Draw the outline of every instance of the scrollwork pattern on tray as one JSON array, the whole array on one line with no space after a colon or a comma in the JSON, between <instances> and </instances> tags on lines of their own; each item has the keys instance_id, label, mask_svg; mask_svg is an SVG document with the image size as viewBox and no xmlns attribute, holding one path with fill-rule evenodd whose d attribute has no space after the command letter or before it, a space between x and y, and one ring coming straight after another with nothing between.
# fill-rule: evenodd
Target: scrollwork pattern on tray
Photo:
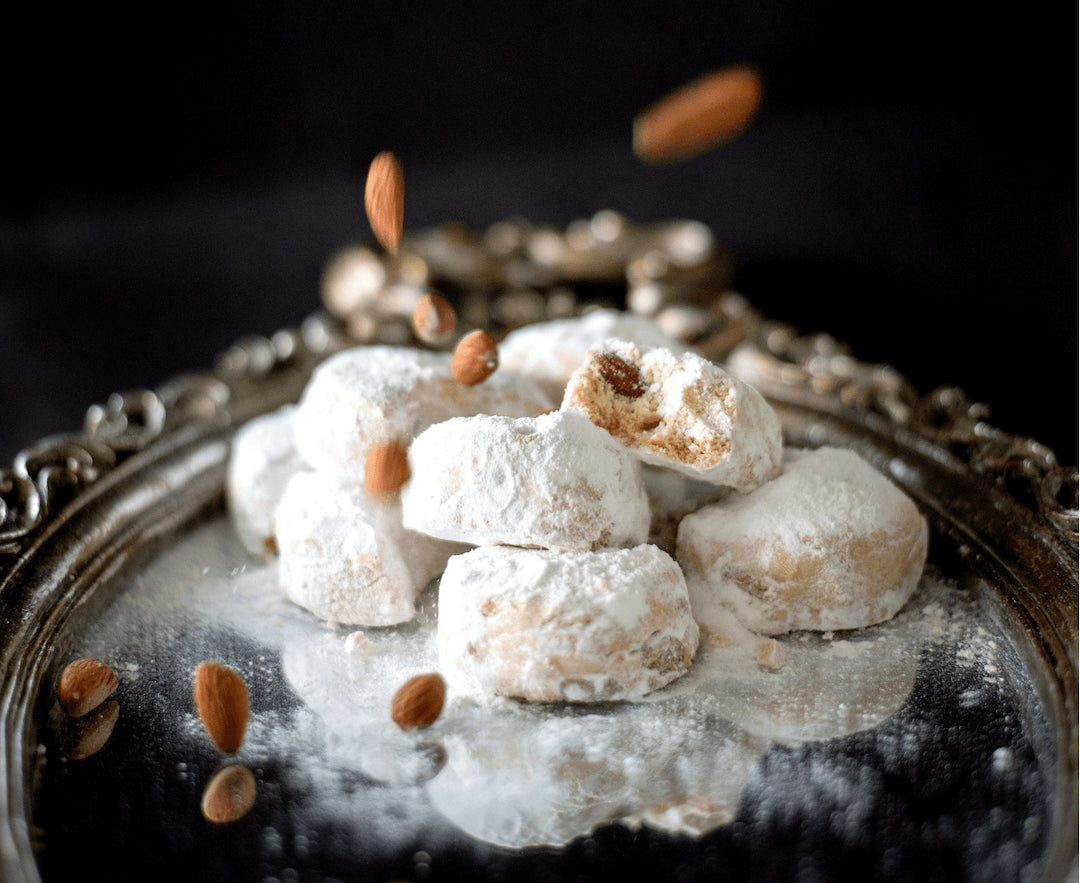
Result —
<instances>
[{"instance_id":1,"label":"scrollwork pattern on tray","mask_svg":"<svg viewBox=\"0 0 1080 883\"><path fill-rule=\"evenodd\" d=\"M1007 434L988 424L989 410L954 387L942 387L923 396L893 367L860 362L845 345L826 334L803 335L791 326L768 320L730 285L734 274L731 255L702 224L690 220L636 225L614 212L602 211L561 231L517 221L498 222L481 235L452 224L406 238L397 258L359 247L347 251L360 268L366 294L358 307L354 278L343 295L324 281L322 295L326 310L312 314L297 328L242 339L220 355L211 373L180 376L157 389L120 392L88 410L82 435L49 439L20 454L13 469L0 472L0 555L17 555L67 497L183 425L228 422L232 398L302 360L315 362L340 349L363 342L415 342L403 318L385 305L410 305L425 287L445 284L460 294L459 317L474 325L491 326L498 335L526 321L565 317L605 303L579 301L576 285L622 291L629 311L653 317L666 331L746 379L759 378L917 432L1046 517L1075 546L1080 518L1076 467L1061 467L1052 451L1034 440ZM417 290L404 297L401 285L415 285Z\"/></svg>"},{"instance_id":2,"label":"scrollwork pattern on tray","mask_svg":"<svg viewBox=\"0 0 1080 883\"><path fill-rule=\"evenodd\" d=\"M113 468L116 462L116 452L106 445L89 438L77 436L56 436L45 439L17 456L13 469L0 473L0 553L10 554L21 550L23 542L54 512L75 493L96 481L101 475Z\"/></svg>"},{"instance_id":3,"label":"scrollwork pattern on tray","mask_svg":"<svg viewBox=\"0 0 1080 883\"><path fill-rule=\"evenodd\" d=\"M50 437L18 454L13 468L0 472L0 557L20 554L36 534L71 496L99 479L127 459L183 426L194 424L204 426L231 420L229 409L236 384L274 381L275 373L306 357L320 358L346 344L342 331L324 314L314 314L298 329L284 329L267 338L251 336L238 342L220 357L213 372L184 374L166 382L156 390L136 389L110 395L104 404L94 404L86 411L82 434Z\"/></svg>"},{"instance_id":4,"label":"scrollwork pattern on tray","mask_svg":"<svg viewBox=\"0 0 1080 883\"><path fill-rule=\"evenodd\" d=\"M961 388L942 386L920 397L911 383L890 366L864 363L852 358L847 348L826 334L800 335L791 326L764 322L750 344L732 353L731 362L748 374L768 377L774 382L828 396L844 405L888 418L893 423L913 430L967 463L973 472L984 476L1045 517L1076 546L1080 532L1080 497L1077 466L1061 466L1053 450L1031 438L1009 434L989 424L990 407L969 400Z\"/></svg>"}]
</instances>

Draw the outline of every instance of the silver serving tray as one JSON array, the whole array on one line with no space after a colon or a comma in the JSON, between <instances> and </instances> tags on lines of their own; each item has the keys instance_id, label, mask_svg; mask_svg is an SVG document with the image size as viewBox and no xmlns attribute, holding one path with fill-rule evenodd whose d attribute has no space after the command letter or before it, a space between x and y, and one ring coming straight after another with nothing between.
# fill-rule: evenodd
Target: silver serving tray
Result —
<instances>
[{"instance_id":1,"label":"silver serving tray","mask_svg":"<svg viewBox=\"0 0 1080 883\"><path fill-rule=\"evenodd\" d=\"M427 814L411 804L444 761L441 745L416 743L409 761L386 761L397 771L432 764L413 781L387 781L324 763L316 780L292 709L301 704L271 641L261 647L251 636L280 627L280 607L245 608L252 618L242 636L228 624L227 602L190 603L165 634L154 632L155 617L167 618L170 585L178 595L205 576L206 586L235 591L243 572L264 576L237 543L221 510L231 435L246 420L297 399L315 364L354 341L335 317L317 313L302 328L240 342L210 371L115 397L89 411L83 433L44 439L0 474L0 853L5 881L63 878L81 867L120 880L198 873L211 879L458 878L602 876L635 870L689 879L725 871L733 877L906 877L918 867L928 879L1070 879L1077 868L1077 473L1036 442L998 432L954 387L920 395L892 368L861 363L827 335L806 336L739 307L736 337L718 335L734 370L759 388L778 410L789 445L849 445L915 499L932 527L930 570L949 596L962 597L962 622L922 655L902 700L871 727L787 740L775 738L740 772L748 781L729 818L699 836L614 823L563 829L559 844L529 846L445 826L426 834ZM213 829L197 813L202 783L220 761L191 724L190 671L199 658L247 658L256 719L281 722L280 733L265 733L249 762L256 764L261 786L255 810L235 825ZM82 761L67 760L61 749L53 691L60 670L75 654L112 652L121 674L119 721L105 749ZM333 817L355 811L357 795L370 794L359 820Z\"/></svg>"}]
</instances>

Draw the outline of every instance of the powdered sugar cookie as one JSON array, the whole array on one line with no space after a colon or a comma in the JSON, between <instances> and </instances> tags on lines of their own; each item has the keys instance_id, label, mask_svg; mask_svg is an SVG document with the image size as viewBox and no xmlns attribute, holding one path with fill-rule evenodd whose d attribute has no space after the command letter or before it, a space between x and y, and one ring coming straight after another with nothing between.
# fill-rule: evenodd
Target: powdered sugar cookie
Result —
<instances>
[{"instance_id":1,"label":"powdered sugar cookie","mask_svg":"<svg viewBox=\"0 0 1080 883\"><path fill-rule=\"evenodd\" d=\"M712 484L695 480L666 468L643 464L642 475L649 504L651 517L649 541L674 556L678 525L682 518L706 505L717 502L735 491Z\"/></svg>"},{"instance_id":2,"label":"powdered sugar cookie","mask_svg":"<svg viewBox=\"0 0 1080 883\"><path fill-rule=\"evenodd\" d=\"M596 702L641 697L686 673L697 649L699 630L691 615L684 577L672 558L653 546L642 545L629 549L606 549L595 552L565 553L507 547L482 547L450 559L440 582L438 644L441 671L452 688L464 695L517 697L534 701Z\"/></svg>"},{"instance_id":3,"label":"powdered sugar cookie","mask_svg":"<svg viewBox=\"0 0 1080 883\"><path fill-rule=\"evenodd\" d=\"M415 597L445 565L448 558L463 548L409 532L401 526L400 504L375 501L358 485L344 482L322 473L306 472L295 475L288 484L274 516L279 550L279 581L290 599L318 616L334 622L373 626L390 625L410 620L415 612Z\"/></svg>"},{"instance_id":4,"label":"powdered sugar cookie","mask_svg":"<svg viewBox=\"0 0 1080 883\"><path fill-rule=\"evenodd\" d=\"M416 438L408 450L411 478L402 491L404 524L411 529L445 539L476 544L506 544L581 551L608 546L627 546L646 542L650 517L638 461L581 413L559 411L532 418L482 416L449 420L432 426Z\"/></svg>"},{"instance_id":5,"label":"powdered sugar cookie","mask_svg":"<svg viewBox=\"0 0 1080 883\"><path fill-rule=\"evenodd\" d=\"M609 340L591 349L585 362L575 371L567 386L561 407L582 409L595 424L607 430L645 462L670 468L694 478L743 491L749 491L779 474L782 451L780 421L763 397L752 387L726 374L720 367L689 351L677 356L665 348L643 350L627 341Z\"/></svg>"},{"instance_id":6,"label":"powdered sugar cookie","mask_svg":"<svg viewBox=\"0 0 1080 883\"><path fill-rule=\"evenodd\" d=\"M677 558L686 575L695 617L707 630L730 610L748 628L766 635L802 629L833 630L858 628L887 620L901 608L916 588L927 556L928 531L926 523L909 497L852 451L824 447L815 451L792 450L786 453L783 474L751 494L733 497L683 518L678 531Z\"/></svg>"},{"instance_id":7,"label":"powdered sugar cookie","mask_svg":"<svg viewBox=\"0 0 1080 883\"><path fill-rule=\"evenodd\" d=\"M240 427L233 439L226 480L226 500L231 519L245 547L254 554L266 554L275 548L273 514L288 481L296 473L310 468L297 452L293 434L293 424L296 408L289 405L276 411L257 417Z\"/></svg>"},{"instance_id":8,"label":"powdered sugar cookie","mask_svg":"<svg viewBox=\"0 0 1080 883\"><path fill-rule=\"evenodd\" d=\"M569 378L585 359L589 349L607 339L614 338L631 341L644 348L661 347L682 350L686 345L665 334L653 318L611 309L598 309L579 317L552 320L519 328L506 335L499 348L501 364L503 368L533 379L557 402L561 400Z\"/></svg>"},{"instance_id":9,"label":"powdered sugar cookie","mask_svg":"<svg viewBox=\"0 0 1080 883\"><path fill-rule=\"evenodd\" d=\"M316 369L305 390L297 413L295 433L298 451L316 469L361 481L367 452L373 444L388 440L409 440L429 426L452 417L479 414L498 414L518 417L534 415L552 407L552 401L531 381L507 371L497 371L481 383L468 387L455 380L450 369L451 355L403 347L371 346L354 348L333 356Z\"/></svg>"}]
</instances>

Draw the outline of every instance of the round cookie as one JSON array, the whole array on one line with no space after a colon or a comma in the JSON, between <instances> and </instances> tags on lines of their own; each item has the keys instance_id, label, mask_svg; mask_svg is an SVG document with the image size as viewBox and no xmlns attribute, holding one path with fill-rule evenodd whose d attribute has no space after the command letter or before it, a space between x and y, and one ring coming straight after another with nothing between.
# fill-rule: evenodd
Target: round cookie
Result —
<instances>
[{"instance_id":1,"label":"round cookie","mask_svg":"<svg viewBox=\"0 0 1080 883\"><path fill-rule=\"evenodd\" d=\"M686 345L666 334L653 318L612 309L597 309L578 317L551 320L530 325L511 331L499 345L500 366L535 380L542 389L556 401L560 401L570 377L585 359L590 348L611 337L631 341L644 348L655 347L683 349Z\"/></svg>"},{"instance_id":2,"label":"round cookie","mask_svg":"<svg viewBox=\"0 0 1080 883\"><path fill-rule=\"evenodd\" d=\"M777 634L795 630L839 630L863 627L889 619L906 603L918 584L927 555L928 527L912 500L852 451L823 447L815 451L788 450L781 475L750 494L733 497L685 517L679 525L676 556L686 576L695 617L704 628L721 627L729 611L746 627L761 634Z\"/></svg>"},{"instance_id":3,"label":"round cookie","mask_svg":"<svg viewBox=\"0 0 1080 883\"><path fill-rule=\"evenodd\" d=\"M638 698L678 678L689 669L698 645L699 628L692 618L684 578L673 559L652 545L642 545L629 549L606 549L595 552L565 553L507 547L481 547L451 558L441 579L437 639L441 671L453 690L463 695L516 697L533 701L598 702Z\"/></svg>"},{"instance_id":4,"label":"round cookie","mask_svg":"<svg viewBox=\"0 0 1080 883\"><path fill-rule=\"evenodd\" d=\"M534 418L482 416L453 419L434 425L417 437L409 448L410 480L401 491L405 526L436 537L474 544L505 544L580 551L607 546L629 546L646 542L649 526L649 510L638 461L579 412L555 412Z\"/></svg>"},{"instance_id":5,"label":"round cookie","mask_svg":"<svg viewBox=\"0 0 1080 883\"><path fill-rule=\"evenodd\" d=\"M400 504L374 501L360 485L346 483L320 472L301 472L290 479L274 517L279 551L279 580L289 599L331 622L371 626L391 625L410 620L415 615L415 598L460 547L407 531L401 525Z\"/></svg>"},{"instance_id":6,"label":"round cookie","mask_svg":"<svg viewBox=\"0 0 1080 883\"><path fill-rule=\"evenodd\" d=\"M552 401L531 381L507 371L497 371L483 382L469 387L456 381L451 372L451 354L391 346L356 347L334 355L316 369L303 394L295 422L296 444L301 455L317 470L331 472L362 482L366 455L373 444L389 440L407 441L431 425L450 418L478 414L497 414L517 417L532 416L552 407Z\"/></svg>"},{"instance_id":7,"label":"round cookie","mask_svg":"<svg viewBox=\"0 0 1080 883\"><path fill-rule=\"evenodd\" d=\"M232 521L246 549L254 554L265 555L272 552L276 544L273 525L273 515L290 478L296 473L310 468L296 450L293 432L293 423L296 409L295 405L287 405L273 412L254 418L243 425L234 436L228 465L225 489L228 510Z\"/></svg>"},{"instance_id":8,"label":"round cookie","mask_svg":"<svg viewBox=\"0 0 1080 883\"><path fill-rule=\"evenodd\" d=\"M633 343L612 339L590 349L587 359L574 373L566 388L561 408L581 408L595 424L607 430L645 463L666 467L695 479L748 492L779 474L782 454L781 422L764 398L752 387L726 374L719 366L689 351L676 355L664 348L641 349Z\"/></svg>"}]
</instances>

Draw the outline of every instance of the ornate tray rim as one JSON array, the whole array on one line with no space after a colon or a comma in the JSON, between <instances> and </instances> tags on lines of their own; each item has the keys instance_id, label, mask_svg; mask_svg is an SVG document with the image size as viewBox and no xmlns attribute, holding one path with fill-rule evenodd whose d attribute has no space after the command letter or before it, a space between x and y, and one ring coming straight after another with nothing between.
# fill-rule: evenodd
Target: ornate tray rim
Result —
<instances>
[{"instance_id":1,"label":"ornate tray rim","mask_svg":"<svg viewBox=\"0 0 1080 883\"><path fill-rule=\"evenodd\" d=\"M312 369L326 356L356 343L337 318L320 311L297 328L239 341L206 373L180 376L155 390L129 390L89 409L82 433L50 437L19 453L12 468L0 472L0 851L4 880L37 879L31 799L37 762L35 720L66 629L95 608L95 589L112 573L221 500L231 433L247 419L297 399ZM1053 452L1034 440L1004 433L985 422L987 410L950 386L922 396L892 367L859 363L835 340L823 334L803 336L789 326L766 320L731 293L743 325L742 344L727 354L734 371L758 387L791 421L808 412L866 432L901 451L914 452L944 477L934 494L921 487L906 487L940 529L1002 577L1002 597L1045 676L1045 696L1063 769L1055 797L1055 827L1043 879L1065 879L1077 864L1077 652L1077 468L1060 466ZM943 479L950 476L970 493L949 492ZM1005 545L995 545L993 532L1010 523L1017 528L995 537Z\"/></svg>"}]
</instances>

